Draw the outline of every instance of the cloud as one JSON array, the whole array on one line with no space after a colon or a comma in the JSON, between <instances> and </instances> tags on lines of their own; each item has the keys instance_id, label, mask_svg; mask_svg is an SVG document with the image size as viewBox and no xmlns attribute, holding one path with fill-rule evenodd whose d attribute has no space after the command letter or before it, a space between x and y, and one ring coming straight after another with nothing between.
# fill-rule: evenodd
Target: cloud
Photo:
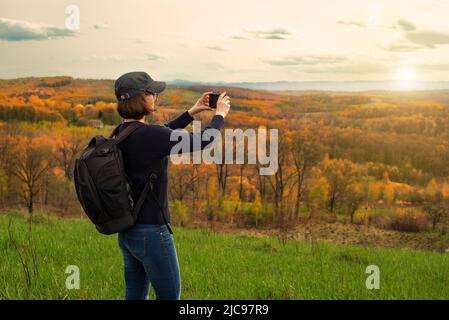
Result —
<instances>
[{"instance_id":1,"label":"cloud","mask_svg":"<svg viewBox=\"0 0 449 320\"><path fill-rule=\"evenodd\" d=\"M137 38L135 41L135 43L141 44L145 44L153 42L150 40L141 38Z\"/></svg>"},{"instance_id":2,"label":"cloud","mask_svg":"<svg viewBox=\"0 0 449 320\"><path fill-rule=\"evenodd\" d=\"M155 53L146 53L145 56L147 60L153 61L157 61L164 60L164 57L159 54Z\"/></svg>"},{"instance_id":3,"label":"cloud","mask_svg":"<svg viewBox=\"0 0 449 320\"><path fill-rule=\"evenodd\" d=\"M246 31L250 34L257 38L262 39L281 40L290 39L293 34L293 33L284 28L272 28L274 29L262 30L252 30Z\"/></svg>"},{"instance_id":4,"label":"cloud","mask_svg":"<svg viewBox=\"0 0 449 320\"><path fill-rule=\"evenodd\" d=\"M449 71L449 62L444 63L443 61L443 63L431 64L424 64L418 65L417 69L422 70L436 71L440 71L447 72L448 69Z\"/></svg>"},{"instance_id":5,"label":"cloud","mask_svg":"<svg viewBox=\"0 0 449 320\"><path fill-rule=\"evenodd\" d=\"M74 36L75 32L66 28L62 27L58 27L49 25L31 23L26 21L9 19L5 18L0 18L0 40L13 41L40 40L46 40L56 38Z\"/></svg>"},{"instance_id":6,"label":"cloud","mask_svg":"<svg viewBox=\"0 0 449 320\"><path fill-rule=\"evenodd\" d=\"M399 19L397 23L404 31L412 31L416 30L416 26L411 22L407 20L403 19Z\"/></svg>"},{"instance_id":7,"label":"cloud","mask_svg":"<svg viewBox=\"0 0 449 320\"><path fill-rule=\"evenodd\" d=\"M413 44L408 41L401 40L392 43L386 46L385 50L395 52L410 52L424 48L425 48L425 46Z\"/></svg>"},{"instance_id":8,"label":"cloud","mask_svg":"<svg viewBox=\"0 0 449 320\"><path fill-rule=\"evenodd\" d=\"M231 37L232 39L241 40L250 40L250 38L246 36L239 34L235 35L232 35Z\"/></svg>"},{"instance_id":9,"label":"cloud","mask_svg":"<svg viewBox=\"0 0 449 320\"><path fill-rule=\"evenodd\" d=\"M349 21L339 20L335 22L337 23L337 24L349 26L355 26L361 28L367 27L364 25L366 24L364 24L360 22L354 21Z\"/></svg>"},{"instance_id":10,"label":"cloud","mask_svg":"<svg viewBox=\"0 0 449 320\"><path fill-rule=\"evenodd\" d=\"M133 56L125 55L121 54L101 55L94 54L86 57L84 60L89 61L89 60L106 61L122 62L123 61L158 61L166 59L161 55L157 53L144 53L143 55Z\"/></svg>"},{"instance_id":11,"label":"cloud","mask_svg":"<svg viewBox=\"0 0 449 320\"><path fill-rule=\"evenodd\" d=\"M423 30L424 31L419 31L407 32L404 37L409 40L409 41L418 45L427 46L425 47L433 48L437 45L449 44L449 34L435 31L427 30L429 31Z\"/></svg>"},{"instance_id":12,"label":"cloud","mask_svg":"<svg viewBox=\"0 0 449 320\"><path fill-rule=\"evenodd\" d=\"M97 30L102 29L111 29L111 26L109 24L105 23L95 23L93 26L93 28Z\"/></svg>"},{"instance_id":13,"label":"cloud","mask_svg":"<svg viewBox=\"0 0 449 320\"><path fill-rule=\"evenodd\" d=\"M241 40L260 39L279 40L283 40L292 39L294 34L293 32L285 28L281 27L266 29L247 29L243 30L243 32L239 34L235 34L230 36L232 39Z\"/></svg>"},{"instance_id":14,"label":"cloud","mask_svg":"<svg viewBox=\"0 0 449 320\"><path fill-rule=\"evenodd\" d=\"M308 56L296 55L294 56L288 56L281 58L269 60L265 60L265 62L271 65L276 66L282 66L303 65L308 65L329 64L340 63L348 60L344 57L326 55Z\"/></svg>"},{"instance_id":15,"label":"cloud","mask_svg":"<svg viewBox=\"0 0 449 320\"><path fill-rule=\"evenodd\" d=\"M209 44L204 47L210 50L219 51L227 51L229 48L230 47L222 44Z\"/></svg>"},{"instance_id":16,"label":"cloud","mask_svg":"<svg viewBox=\"0 0 449 320\"><path fill-rule=\"evenodd\" d=\"M401 19L396 22L402 30L403 34L401 39L392 43L384 48L388 51L413 51L425 48L434 48L439 45L444 45L449 44L449 34L442 32L430 30L419 30L412 22L402 19Z\"/></svg>"}]
</instances>

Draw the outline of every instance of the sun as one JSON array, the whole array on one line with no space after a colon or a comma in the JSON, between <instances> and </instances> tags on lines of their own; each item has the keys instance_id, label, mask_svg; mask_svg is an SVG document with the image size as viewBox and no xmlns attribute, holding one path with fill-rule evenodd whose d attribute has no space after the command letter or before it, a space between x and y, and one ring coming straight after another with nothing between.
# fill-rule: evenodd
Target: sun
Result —
<instances>
[{"instance_id":1,"label":"sun","mask_svg":"<svg viewBox=\"0 0 449 320\"><path fill-rule=\"evenodd\" d=\"M409 85L413 84L416 80L416 72L414 68L412 67L404 67L398 70L397 78L401 85L409 86Z\"/></svg>"}]
</instances>

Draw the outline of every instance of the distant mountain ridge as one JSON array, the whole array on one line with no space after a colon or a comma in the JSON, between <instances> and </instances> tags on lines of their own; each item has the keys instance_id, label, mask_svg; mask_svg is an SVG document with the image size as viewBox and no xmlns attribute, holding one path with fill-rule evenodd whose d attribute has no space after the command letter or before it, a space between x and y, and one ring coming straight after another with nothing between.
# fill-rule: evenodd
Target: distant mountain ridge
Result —
<instances>
[{"instance_id":1,"label":"distant mountain ridge","mask_svg":"<svg viewBox=\"0 0 449 320\"><path fill-rule=\"evenodd\" d=\"M278 81L256 82L229 82L219 81L213 82L203 81L194 81L182 79L169 80L159 79L166 81L169 87L183 87L204 86L211 87L215 86L220 87L231 87L245 89L271 91L284 91L288 90L295 91L320 91L351 92L380 91L418 91L449 90L449 81L431 82L415 82L407 84L396 81ZM3 84L15 84L19 85L25 81L30 81L39 87L52 86L62 86L78 80L89 81L94 81L103 89L99 83L108 83L108 91L113 84L114 79L75 78L70 76L49 76L45 77L28 77L5 79L0 79L0 90Z\"/></svg>"},{"instance_id":2,"label":"distant mountain ridge","mask_svg":"<svg viewBox=\"0 0 449 320\"><path fill-rule=\"evenodd\" d=\"M390 91L425 90L440 90L449 89L449 81L437 82L415 82L412 84L402 86L400 82L390 81L306 81L285 81L263 82L206 82L192 81L180 79L169 81L166 82L172 86L194 86L199 85L235 87L259 90L268 90L272 91L285 90L313 90L336 91L370 91L385 90Z\"/></svg>"}]
</instances>

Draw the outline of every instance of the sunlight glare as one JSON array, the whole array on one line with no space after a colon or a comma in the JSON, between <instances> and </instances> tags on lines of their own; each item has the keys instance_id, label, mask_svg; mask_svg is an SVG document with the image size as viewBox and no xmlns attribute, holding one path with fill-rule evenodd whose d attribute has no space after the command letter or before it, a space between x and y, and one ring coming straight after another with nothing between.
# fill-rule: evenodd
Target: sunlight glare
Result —
<instances>
[{"instance_id":1,"label":"sunlight glare","mask_svg":"<svg viewBox=\"0 0 449 320\"><path fill-rule=\"evenodd\" d=\"M414 69L410 67L405 67L401 69L400 68L398 75L398 79L402 86L403 85L411 85L416 79L416 73Z\"/></svg>"}]
</instances>

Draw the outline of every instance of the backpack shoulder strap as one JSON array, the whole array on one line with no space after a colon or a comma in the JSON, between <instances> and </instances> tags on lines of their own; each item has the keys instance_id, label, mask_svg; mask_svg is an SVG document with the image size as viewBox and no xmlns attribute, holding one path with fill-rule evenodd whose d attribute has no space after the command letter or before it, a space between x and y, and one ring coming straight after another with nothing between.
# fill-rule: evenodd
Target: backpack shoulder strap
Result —
<instances>
[{"instance_id":1,"label":"backpack shoulder strap","mask_svg":"<svg viewBox=\"0 0 449 320\"><path fill-rule=\"evenodd\" d=\"M117 137L118 127L117 127L111 135L111 139L115 134L116 138L114 141L114 144L117 144L124 140L126 138L133 132L137 129L143 126L145 126L145 124L141 122L136 122L125 128Z\"/></svg>"},{"instance_id":2,"label":"backpack shoulder strap","mask_svg":"<svg viewBox=\"0 0 449 320\"><path fill-rule=\"evenodd\" d=\"M111 139L116 136L117 136L118 130L121 125L120 123L119 125L115 127L115 128L109 136L108 138Z\"/></svg>"},{"instance_id":3,"label":"backpack shoulder strap","mask_svg":"<svg viewBox=\"0 0 449 320\"><path fill-rule=\"evenodd\" d=\"M135 220L137 217L140 211L144 201L148 194L150 194L153 199L156 203L162 215L163 220L168 229L171 234L173 234L173 232L165 216L164 211L154 192L154 185L153 185L156 181L158 177L156 173L155 172L151 172L149 177L141 194L140 195L138 200L133 210L133 215Z\"/></svg>"}]
</instances>

